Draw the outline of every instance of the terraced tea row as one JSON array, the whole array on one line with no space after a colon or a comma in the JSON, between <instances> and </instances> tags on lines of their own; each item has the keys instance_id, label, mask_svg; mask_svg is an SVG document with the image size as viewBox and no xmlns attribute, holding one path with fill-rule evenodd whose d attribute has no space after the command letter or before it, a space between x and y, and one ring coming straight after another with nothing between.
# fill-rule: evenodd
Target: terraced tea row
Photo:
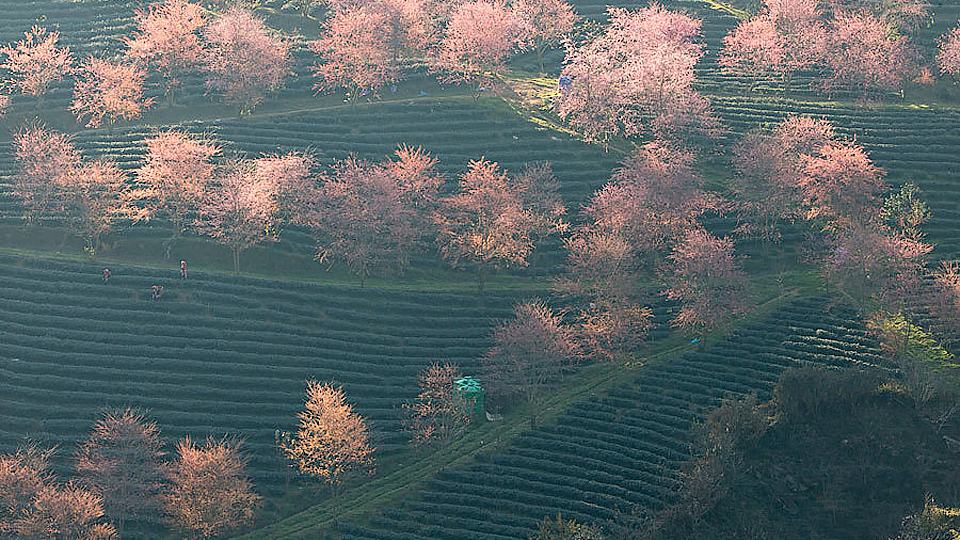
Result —
<instances>
[{"instance_id":1,"label":"terraced tea row","mask_svg":"<svg viewBox=\"0 0 960 540\"><path fill-rule=\"evenodd\" d=\"M807 299L782 308L764 320L705 350L686 354L682 359L643 368L636 380L605 395L574 404L552 424L526 431L501 452L479 455L474 463L464 469L443 471L429 482L416 499L382 511L363 526L348 523L340 527L341 538L353 540L452 540L466 537L497 540L528 538L541 518L562 513L563 517L601 524L616 517L618 511L654 510L675 497L679 484L679 466L690 457L690 430L724 398L754 393L767 400L782 370L806 364L838 366L880 363L879 348L850 311L838 308L827 311L824 299ZM287 520L276 538L315 538L307 515L301 520Z\"/></svg>"},{"instance_id":2,"label":"terraced tea row","mask_svg":"<svg viewBox=\"0 0 960 540\"><path fill-rule=\"evenodd\" d=\"M473 294L421 293L310 285L195 274L182 283L170 272L114 267L110 285L99 284L99 267L2 255L0 259L0 412L0 448L7 451L27 436L42 443L61 444L68 450L87 431L101 408L128 405L148 408L169 438L233 432L245 438L252 455L253 472L260 490L277 492L276 480L284 471L274 449L274 429L292 430L306 378L340 381L360 412L370 418L378 449L388 453L406 441L399 431L399 404L416 394L416 373L434 361L454 361L468 373L477 372L479 355L489 346L488 333L494 323L508 316L516 296L492 294L481 309ZM149 300L149 288L158 283L168 290L160 303Z\"/></svg>"}]
</instances>

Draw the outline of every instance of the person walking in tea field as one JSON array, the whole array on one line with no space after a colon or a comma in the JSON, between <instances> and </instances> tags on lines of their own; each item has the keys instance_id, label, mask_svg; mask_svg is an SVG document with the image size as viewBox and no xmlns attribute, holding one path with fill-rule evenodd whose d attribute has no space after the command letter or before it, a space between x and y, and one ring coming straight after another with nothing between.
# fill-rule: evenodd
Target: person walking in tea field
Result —
<instances>
[{"instance_id":1,"label":"person walking in tea field","mask_svg":"<svg viewBox=\"0 0 960 540\"><path fill-rule=\"evenodd\" d=\"M108 268L104 268L103 270L102 277L102 282L106 285L109 281L111 274L110 270Z\"/></svg>"},{"instance_id":2,"label":"person walking in tea field","mask_svg":"<svg viewBox=\"0 0 960 540\"><path fill-rule=\"evenodd\" d=\"M163 286L154 285L152 288L152 296L151 296L154 301L159 301L163 294Z\"/></svg>"},{"instance_id":3,"label":"person walking in tea field","mask_svg":"<svg viewBox=\"0 0 960 540\"><path fill-rule=\"evenodd\" d=\"M185 260L181 260L180 263L180 277L183 281L187 279L187 269Z\"/></svg>"}]
</instances>

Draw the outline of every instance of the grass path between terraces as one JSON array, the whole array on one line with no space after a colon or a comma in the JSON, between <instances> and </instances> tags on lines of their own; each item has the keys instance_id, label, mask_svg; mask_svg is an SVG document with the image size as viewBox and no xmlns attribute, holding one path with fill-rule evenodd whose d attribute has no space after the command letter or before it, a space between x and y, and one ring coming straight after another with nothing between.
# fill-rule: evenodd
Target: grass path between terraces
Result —
<instances>
[{"instance_id":1,"label":"grass path between terraces","mask_svg":"<svg viewBox=\"0 0 960 540\"><path fill-rule=\"evenodd\" d=\"M377 464L379 472L373 479L357 479L343 491L340 497L340 521L364 522L374 512L415 496L421 486L443 469L468 466L478 451L494 451L504 448L531 425L525 410L515 410L497 422L486 422L471 428L464 436L441 449L430 451L408 450ZM737 327L760 319L788 301L816 293L820 282L812 271L792 274L791 285L781 293L773 276L764 276L754 282L754 293L762 297L757 305L748 313L703 337L698 345L691 344L688 336L677 333L658 343L629 363L599 363L588 365L566 379L561 390L542 399L538 423L549 423L575 402L604 393L626 382L647 365L668 362L698 348L706 348L721 340ZM324 497L323 501L277 522L236 537L234 540L284 540L317 538L335 523L334 505L326 490L317 489L318 497Z\"/></svg>"}]
</instances>

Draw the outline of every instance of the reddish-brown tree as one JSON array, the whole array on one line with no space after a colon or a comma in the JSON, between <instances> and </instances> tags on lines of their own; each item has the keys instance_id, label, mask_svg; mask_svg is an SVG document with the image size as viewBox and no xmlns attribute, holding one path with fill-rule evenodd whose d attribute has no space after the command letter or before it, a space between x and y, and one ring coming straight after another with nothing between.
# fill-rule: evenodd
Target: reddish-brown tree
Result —
<instances>
[{"instance_id":1,"label":"reddish-brown tree","mask_svg":"<svg viewBox=\"0 0 960 540\"><path fill-rule=\"evenodd\" d=\"M25 33L24 39L12 45L0 47L0 52L8 57L0 67L10 72L13 84L19 88L22 92L36 97L42 101L44 95L51 85L73 72L73 60L68 47L58 48L59 32L49 32L40 26L35 26Z\"/></svg>"},{"instance_id":2,"label":"reddish-brown tree","mask_svg":"<svg viewBox=\"0 0 960 540\"><path fill-rule=\"evenodd\" d=\"M291 439L283 443L283 450L300 472L318 478L331 486L336 506L340 488L345 475L353 471L372 470L374 449L370 444L366 420L354 411L352 405L346 402L346 395L341 387L315 381L308 381L304 403L306 409L298 413L299 429Z\"/></svg>"},{"instance_id":3,"label":"reddish-brown tree","mask_svg":"<svg viewBox=\"0 0 960 540\"><path fill-rule=\"evenodd\" d=\"M404 426L410 433L415 444L425 444L436 441L444 445L458 434L469 424L471 407L456 390L454 381L463 376L458 366L450 363L435 364L419 373L418 378L420 393L411 403L404 404L406 415Z\"/></svg>"},{"instance_id":4,"label":"reddish-brown tree","mask_svg":"<svg viewBox=\"0 0 960 540\"><path fill-rule=\"evenodd\" d=\"M825 60L829 72L822 80L823 88L829 92L844 90L854 92L863 100L880 99L885 93L902 91L904 82L911 80L917 71L916 54L907 37L893 33L888 25L877 16L864 11L852 12L838 11L829 26Z\"/></svg>"},{"instance_id":5,"label":"reddish-brown tree","mask_svg":"<svg viewBox=\"0 0 960 540\"><path fill-rule=\"evenodd\" d=\"M151 191L155 203L149 207L152 212L161 215L174 226L174 238L179 237L192 221L198 204L206 187L214 179L215 167L211 160L221 150L216 142L202 136L197 136L174 130L165 130L145 139L147 151L144 164L137 171L137 181Z\"/></svg>"},{"instance_id":6,"label":"reddish-brown tree","mask_svg":"<svg viewBox=\"0 0 960 540\"><path fill-rule=\"evenodd\" d=\"M13 194L23 202L26 220L36 222L42 218L54 215L62 216L66 206L62 178L67 176L80 167L82 157L69 136L49 129L39 123L31 123L21 127L14 136L14 145L17 164L17 171L13 178Z\"/></svg>"},{"instance_id":7,"label":"reddish-brown tree","mask_svg":"<svg viewBox=\"0 0 960 540\"><path fill-rule=\"evenodd\" d=\"M536 225L536 219L524 205L517 183L512 181L497 163L482 159L469 162L468 170L460 176L459 192L442 200L440 210L435 217L438 228L437 240L442 255L455 267L465 262L476 266L478 279L478 290L482 295L488 267L492 266L527 265L527 259L533 248L531 233Z\"/></svg>"},{"instance_id":8,"label":"reddish-brown tree","mask_svg":"<svg viewBox=\"0 0 960 540\"><path fill-rule=\"evenodd\" d=\"M960 263L953 261L944 261L932 274L933 279L932 296L929 303L930 309L937 317L937 321L934 326L938 334L953 342L960 331Z\"/></svg>"},{"instance_id":9,"label":"reddish-brown tree","mask_svg":"<svg viewBox=\"0 0 960 540\"><path fill-rule=\"evenodd\" d=\"M169 482L169 488L163 496L167 514L175 527L186 534L203 538L212 538L243 527L252 522L255 510L263 501L255 492L246 472L248 460L241 452L238 441L226 439L217 440L209 439L201 446L188 437L178 441L176 460L167 467L166 475Z\"/></svg>"},{"instance_id":10,"label":"reddish-brown tree","mask_svg":"<svg viewBox=\"0 0 960 540\"><path fill-rule=\"evenodd\" d=\"M937 61L942 73L949 74L956 80L960 80L960 24L952 30L941 37L939 43L939 52L937 56Z\"/></svg>"},{"instance_id":11,"label":"reddish-brown tree","mask_svg":"<svg viewBox=\"0 0 960 540\"><path fill-rule=\"evenodd\" d=\"M229 248L233 256L235 273L240 273L240 256L243 251L263 241L276 241L279 211L277 178L260 175L255 162L240 160L227 167L215 182L208 184L199 204L198 215L195 225L200 234L207 235Z\"/></svg>"},{"instance_id":12,"label":"reddish-brown tree","mask_svg":"<svg viewBox=\"0 0 960 540\"><path fill-rule=\"evenodd\" d=\"M557 46L571 33L578 18L572 6L564 0L516 0L510 5L518 20L525 26L526 32L525 39L536 53L541 72L544 72L543 54L549 49Z\"/></svg>"},{"instance_id":13,"label":"reddish-brown tree","mask_svg":"<svg viewBox=\"0 0 960 540\"><path fill-rule=\"evenodd\" d=\"M581 311L577 332L585 354L605 360L614 361L626 358L644 342L653 324L653 312L649 307L633 301L626 297L609 296L598 298Z\"/></svg>"},{"instance_id":14,"label":"reddish-brown tree","mask_svg":"<svg viewBox=\"0 0 960 540\"><path fill-rule=\"evenodd\" d=\"M99 58L89 57L81 67L82 76L76 83L70 110L76 115L78 122L82 122L84 117L89 117L86 126L91 127L99 127L105 118L110 123L120 120L128 120L139 117L145 109L152 105L155 99L143 97L143 85L146 74L138 65L115 63Z\"/></svg>"},{"instance_id":15,"label":"reddish-brown tree","mask_svg":"<svg viewBox=\"0 0 960 540\"><path fill-rule=\"evenodd\" d=\"M735 253L733 242L727 238L717 238L700 228L693 228L685 232L674 247L663 275L667 287L663 294L670 299L680 301L681 306L673 321L673 325L690 330L709 330L733 316L742 313L748 305L747 292L747 278Z\"/></svg>"},{"instance_id":16,"label":"reddish-brown tree","mask_svg":"<svg viewBox=\"0 0 960 540\"><path fill-rule=\"evenodd\" d=\"M127 55L138 61L148 63L156 68L160 74L169 100L173 102L173 92L182 85L182 76L201 65L204 53L200 41L199 31L205 22L204 16L201 6L182 0L164 0L163 2L150 5L147 10L139 9L135 11L138 28L134 35L123 39L128 48Z\"/></svg>"},{"instance_id":17,"label":"reddish-brown tree","mask_svg":"<svg viewBox=\"0 0 960 540\"><path fill-rule=\"evenodd\" d=\"M99 253L102 246L102 236L117 229L125 221L137 222L145 217L145 213L136 203L143 193L130 188L126 174L113 162L100 159L85 164L71 173L60 177L67 204L67 221L76 234L85 241L85 249L91 257Z\"/></svg>"},{"instance_id":18,"label":"reddish-brown tree","mask_svg":"<svg viewBox=\"0 0 960 540\"><path fill-rule=\"evenodd\" d=\"M402 270L409 266L409 256L425 233L422 224L432 208L442 179L433 171L436 161L425 152L402 147L397 153L398 161L375 163L349 158L335 164L333 174L325 176L319 194L319 206L313 222L319 245L318 259L322 262L341 261L360 278L362 287L369 275L378 274L390 268Z\"/></svg>"},{"instance_id":19,"label":"reddish-brown tree","mask_svg":"<svg viewBox=\"0 0 960 540\"><path fill-rule=\"evenodd\" d=\"M814 67L823 59L826 36L824 20L816 1L808 0L767 0L764 8L758 16L743 22L723 39L724 48L721 54L720 63L724 68L737 72L745 72L755 76L774 75L782 78L785 94L789 92L793 76L796 72Z\"/></svg>"},{"instance_id":20,"label":"reddish-brown tree","mask_svg":"<svg viewBox=\"0 0 960 540\"><path fill-rule=\"evenodd\" d=\"M502 322L493 333L494 345L481 359L484 382L493 393L508 398L518 396L523 398L528 405L532 424L536 424L540 395L545 388L558 382L564 372L574 366L580 355L572 330L542 301L535 300L517 304L514 308L514 319Z\"/></svg>"},{"instance_id":21,"label":"reddish-brown tree","mask_svg":"<svg viewBox=\"0 0 960 540\"><path fill-rule=\"evenodd\" d=\"M76 457L76 469L86 486L102 497L106 514L117 523L121 533L126 520L156 516L161 508L160 492L163 480L162 473L162 443L158 426L138 412L130 409L104 413L94 425L90 437L80 444Z\"/></svg>"},{"instance_id":22,"label":"reddish-brown tree","mask_svg":"<svg viewBox=\"0 0 960 540\"><path fill-rule=\"evenodd\" d=\"M695 41L700 32L701 21L665 9L655 2L648 7L633 11L616 8L609 8L610 23L602 35L568 52L562 75L570 79L570 84L562 88L554 104L554 110L589 140L605 142L615 135L632 136L645 131L663 137L675 137L694 132L711 134L715 132L716 121L709 113L709 103L693 90L694 68L703 53L703 46Z\"/></svg>"},{"instance_id":23,"label":"reddish-brown tree","mask_svg":"<svg viewBox=\"0 0 960 540\"><path fill-rule=\"evenodd\" d=\"M507 59L525 46L524 38L527 32L525 25L504 3L497 0L476 0L460 4L454 9L433 59L434 66L441 74L443 81L468 83L477 87L475 97L479 99L481 86L495 84Z\"/></svg>"},{"instance_id":24,"label":"reddish-brown tree","mask_svg":"<svg viewBox=\"0 0 960 540\"><path fill-rule=\"evenodd\" d=\"M208 74L207 85L209 89L221 93L226 102L238 105L241 113L250 111L262 101L267 93L279 87L290 70L289 44L280 38L270 34L263 21L236 4L205 27L203 33L208 53L204 63Z\"/></svg>"}]
</instances>

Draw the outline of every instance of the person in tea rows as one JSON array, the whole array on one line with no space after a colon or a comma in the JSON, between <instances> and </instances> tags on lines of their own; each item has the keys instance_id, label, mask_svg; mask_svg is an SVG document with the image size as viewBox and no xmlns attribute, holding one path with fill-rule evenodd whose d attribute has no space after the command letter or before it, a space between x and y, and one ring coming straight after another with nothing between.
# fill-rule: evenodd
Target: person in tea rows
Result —
<instances>
[{"instance_id":1,"label":"person in tea rows","mask_svg":"<svg viewBox=\"0 0 960 540\"><path fill-rule=\"evenodd\" d=\"M108 268L104 268L103 271L102 276L102 280L104 284L108 284L111 274L110 270Z\"/></svg>"},{"instance_id":2,"label":"person in tea rows","mask_svg":"<svg viewBox=\"0 0 960 540\"><path fill-rule=\"evenodd\" d=\"M155 301L159 301L163 294L163 286L154 285L152 288L152 293L151 298Z\"/></svg>"},{"instance_id":3,"label":"person in tea rows","mask_svg":"<svg viewBox=\"0 0 960 540\"><path fill-rule=\"evenodd\" d=\"M187 269L185 260L181 260L180 263L180 278L184 280L187 278Z\"/></svg>"}]
</instances>

